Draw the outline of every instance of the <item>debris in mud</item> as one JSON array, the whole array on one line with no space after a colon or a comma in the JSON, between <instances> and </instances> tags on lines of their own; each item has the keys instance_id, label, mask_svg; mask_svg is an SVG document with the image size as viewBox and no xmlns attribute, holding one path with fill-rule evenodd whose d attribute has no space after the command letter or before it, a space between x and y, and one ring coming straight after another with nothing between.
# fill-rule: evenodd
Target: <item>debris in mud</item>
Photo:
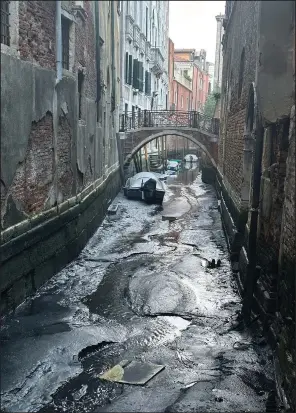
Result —
<instances>
[{"instance_id":1,"label":"debris in mud","mask_svg":"<svg viewBox=\"0 0 296 413\"><path fill-rule=\"evenodd\" d=\"M107 214L110 215L116 215L118 211L119 206L117 205L119 204L113 204L113 205L111 204L107 210Z\"/></svg>"},{"instance_id":2,"label":"debris in mud","mask_svg":"<svg viewBox=\"0 0 296 413\"><path fill-rule=\"evenodd\" d=\"M162 217L162 221L164 221L169 220L167 221L172 222L176 220L176 217L171 216L167 216L163 215Z\"/></svg>"},{"instance_id":3,"label":"debris in mud","mask_svg":"<svg viewBox=\"0 0 296 413\"><path fill-rule=\"evenodd\" d=\"M78 357L78 361L100 350L110 344L114 344L116 342L110 341L103 341L95 345L91 345L86 347L79 352ZM75 357L74 355L73 359L74 361L74 357Z\"/></svg>"},{"instance_id":4,"label":"debris in mud","mask_svg":"<svg viewBox=\"0 0 296 413\"><path fill-rule=\"evenodd\" d=\"M109 381L114 382L135 385L144 385L155 376L162 371L166 367L163 365L158 365L151 363L144 363L133 361L124 360L116 365L99 377L100 379Z\"/></svg>"}]
</instances>

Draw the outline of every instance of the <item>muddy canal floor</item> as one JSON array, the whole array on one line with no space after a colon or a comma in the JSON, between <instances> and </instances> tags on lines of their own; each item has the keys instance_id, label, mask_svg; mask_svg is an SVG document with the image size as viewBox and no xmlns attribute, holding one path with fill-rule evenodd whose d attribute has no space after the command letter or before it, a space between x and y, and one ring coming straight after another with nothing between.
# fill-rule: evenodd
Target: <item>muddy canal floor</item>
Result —
<instances>
[{"instance_id":1,"label":"muddy canal floor","mask_svg":"<svg viewBox=\"0 0 296 413\"><path fill-rule=\"evenodd\" d=\"M120 205L116 216L108 216L76 261L55 276L33 297L19 307L16 312L3 322L1 338L1 409L12 412L193 412L265 412L268 393L272 386L272 366L270 349L261 338L239 328L240 298L237 292L235 278L231 271L226 242L222 229L217 200L213 188L202 183L197 170L187 172L169 181L163 209L136 201L128 201L120 193L113 203ZM120 384L100 380L99 376L122 360L139 361L164 365L165 369L143 386ZM211 269L207 267L206 260L221 259L221 267Z\"/></svg>"}]
</instances>

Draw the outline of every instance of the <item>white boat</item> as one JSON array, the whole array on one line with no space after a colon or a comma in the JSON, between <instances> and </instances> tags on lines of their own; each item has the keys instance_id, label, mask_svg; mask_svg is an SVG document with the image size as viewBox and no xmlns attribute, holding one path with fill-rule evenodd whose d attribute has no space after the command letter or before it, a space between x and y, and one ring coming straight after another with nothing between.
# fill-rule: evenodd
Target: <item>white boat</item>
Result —
<instances>
[{"instance_id":1,"label":"white boat","mask_svg":"<svg viewBox=\"0 0 296 413\"><path fill-rule=\"evenodd\" d=\"M185 156L184 159L185 162L196 162L198 161L198 157L194 154L189 154Z\"/></svg>"},{"instance_id":2,"label":"white boat","mask_svg":"<svg viewBox=\"0 0 296 413\"><path fill-rule=\"evenodd\" d=\"M150 172L141 172L128 179L124 188L124 195L129 199L140 199L150 203L162 204L165 193L165 186L162 180L159 179L154 173Z\"/></svg>"}]
</instances>

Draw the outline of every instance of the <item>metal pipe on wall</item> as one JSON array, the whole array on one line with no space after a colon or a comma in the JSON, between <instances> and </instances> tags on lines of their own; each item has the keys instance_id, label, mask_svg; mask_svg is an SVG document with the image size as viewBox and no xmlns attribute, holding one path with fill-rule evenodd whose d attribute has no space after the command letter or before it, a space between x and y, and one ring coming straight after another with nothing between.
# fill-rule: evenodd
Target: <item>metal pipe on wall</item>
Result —
<instances>
[{"instance_id":1,"label":"metal pipe on wall","mask_svg":"<svg viewBox=\"0 0 296 413\"><path fill-rule=\"evenodd\" d=\"M115 65L115 32L114 13L114 9L116 2L111 2L111 42L112 62L112 83L111 104L111 109L112 113L115 110L116 106L116 86Z\"/></svg>"},{"instance_id":2,"label":"metal pipe on wall","mask_svg":"<svg viewBox=\"0 0 296 413\"><path fill-rule=\"evenodd\" d=\"M94 2L95 4L95 18L96 38L96 66L97 96L97 100L96 98L97 104L98 104L101 98L101 82L100 61L100 57L101 59L100 52L100 38L99 11L99 7L100 3L98 0Z\"/></svg>"},{"instance_id":3,"label":"metal pipe on wall","mask_svg":"<svg viewBox=\"0 0 296 413\"><path fill-rule=\"evenodd\" d=\"M58 0L56 2L56 64L57 78L57 82L59 82L62 78L62 35L61 14L61 2L62 1Z\"/></svg>"}]
</instances>

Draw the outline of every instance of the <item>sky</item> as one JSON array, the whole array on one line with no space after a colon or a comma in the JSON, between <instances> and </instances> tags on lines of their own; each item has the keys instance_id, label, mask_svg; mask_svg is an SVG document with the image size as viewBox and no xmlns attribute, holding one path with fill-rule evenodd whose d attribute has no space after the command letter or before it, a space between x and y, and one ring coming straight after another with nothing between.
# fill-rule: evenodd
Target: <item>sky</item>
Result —
<instances>
[{"instance_id":1,"label":"sky","mask_svg":"<svg viewBox=\"0 0 296 413\"><path fill-rule=\"evenodd\" d=\"M207 53L207 61L214 63L215 57L216 35L216 21L215 16L221 13L224 14L225 6L225 1L169 1L169 35L174 44L175 48L182 48L187 49L194 48L198 50L201 49L205 49Z\"/></svg>"}]
</instances>

